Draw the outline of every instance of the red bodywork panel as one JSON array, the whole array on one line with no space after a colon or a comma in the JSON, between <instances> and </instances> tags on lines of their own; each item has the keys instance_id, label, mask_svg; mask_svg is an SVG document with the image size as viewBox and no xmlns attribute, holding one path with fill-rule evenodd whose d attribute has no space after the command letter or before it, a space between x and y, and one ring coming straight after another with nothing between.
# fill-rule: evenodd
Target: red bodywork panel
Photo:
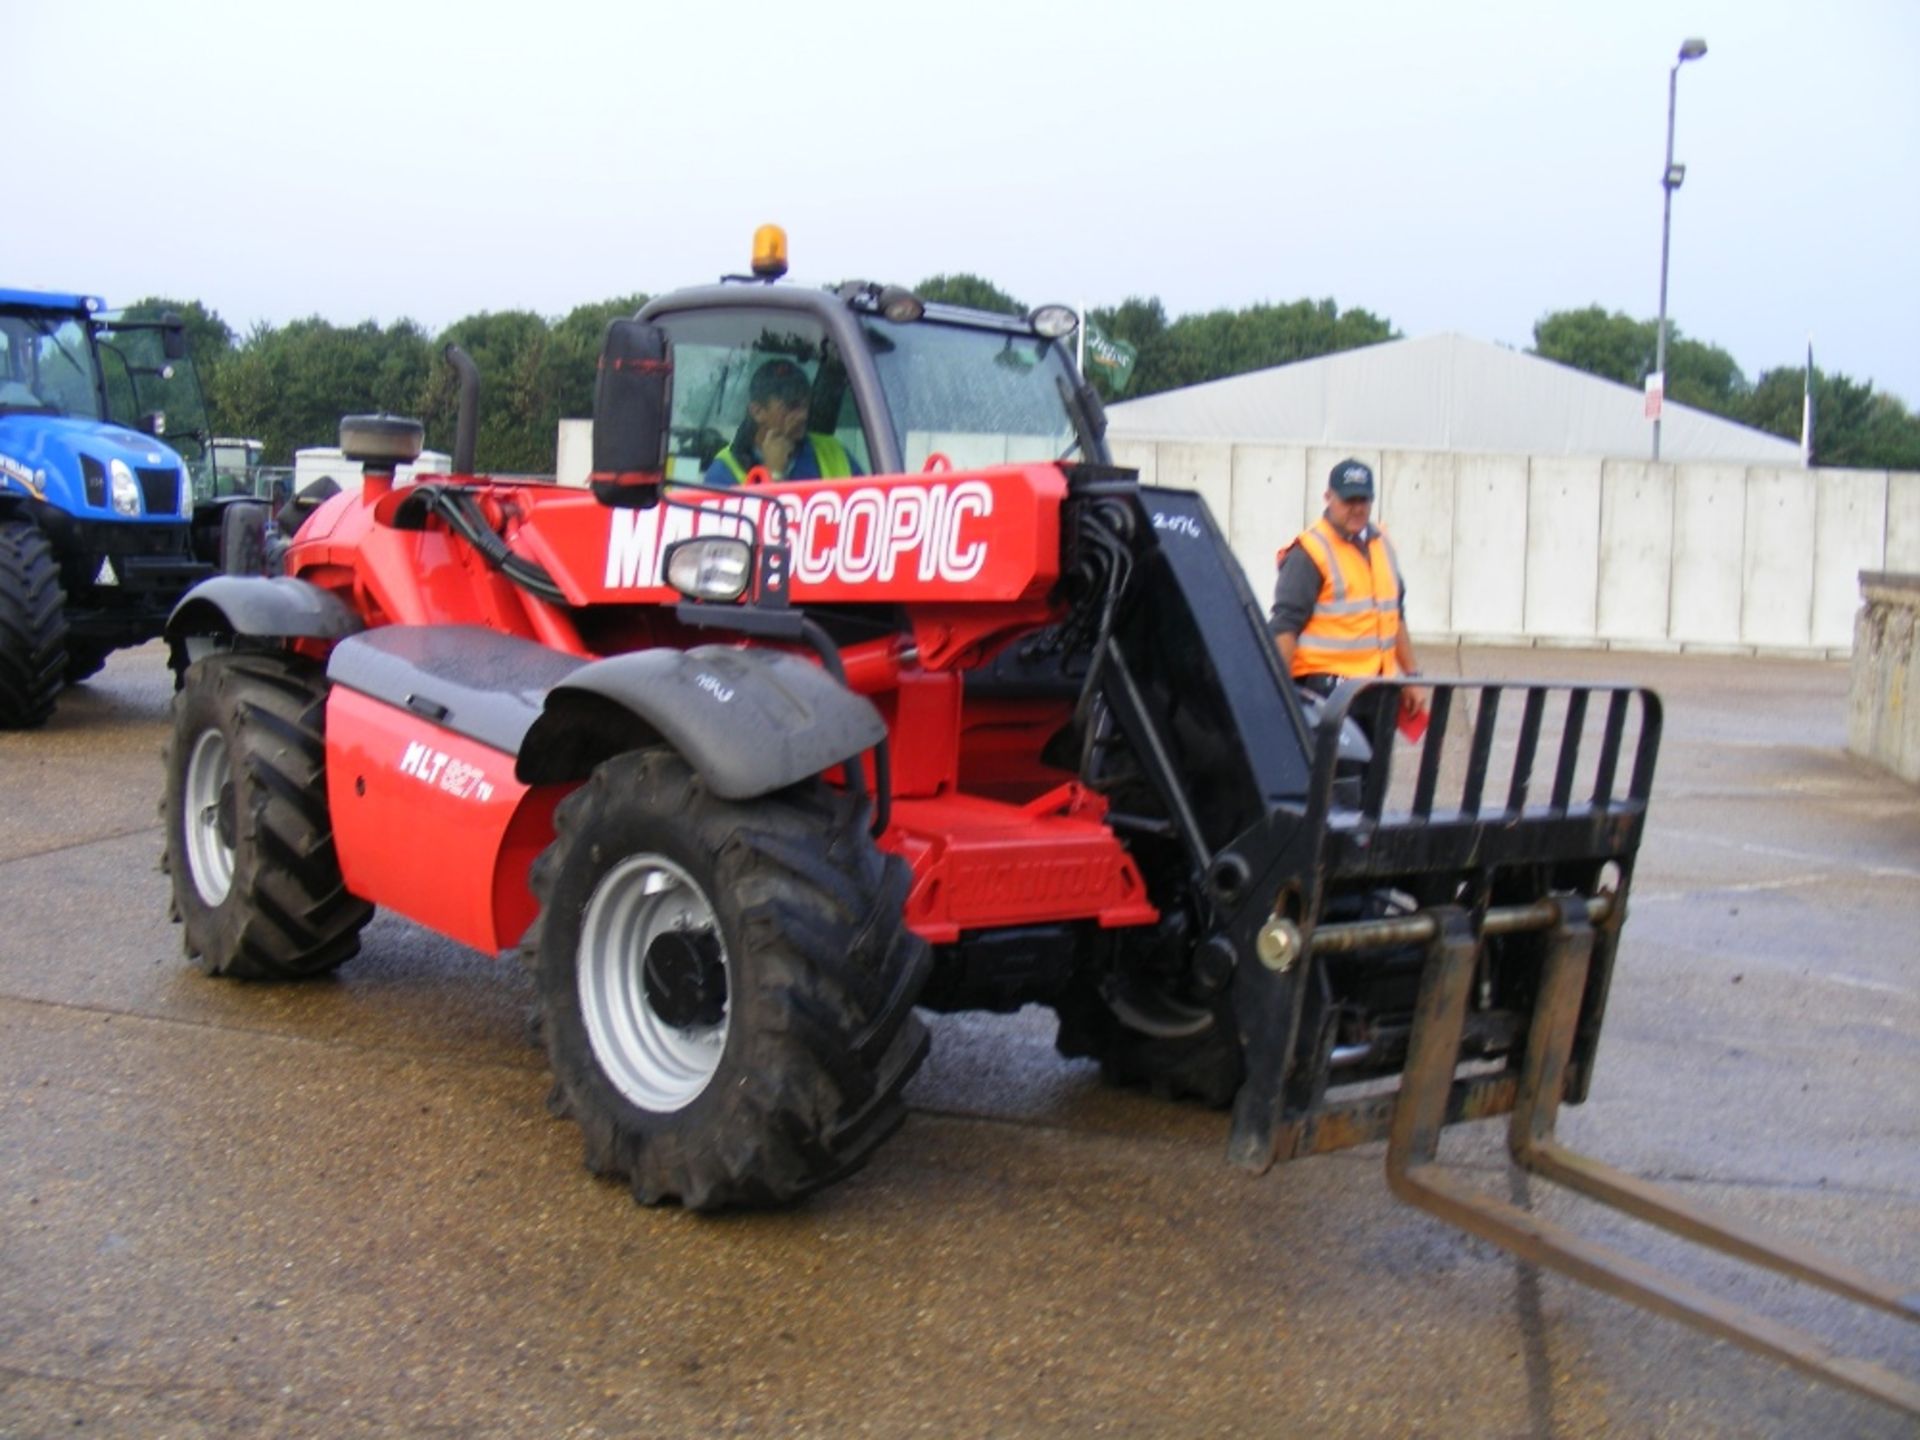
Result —
<instances>
[{"instance_id":1,"label":"red bodywork panel","mask_svg":"<svg viewBox=\"0 0 1920 1440\"><path fill-rule=\"evenodd\" d=\"M494 952L517 944L537 910L525 877L532 862L553 837L553 810L572 786L526 787L514 779L514 758L340 686L332 688L327 702L328 800L343 879L353 893L479 950Z\"/></svg>"},{"instance_id":2,"label":"red bodywork panel","mask_svg":"<svg viewBox=\"0 0 1920 1440\"><path fill-rule=\"evenodd\" d=\"M766 526L777 505L792 547L791 598L795 604L902 606L903 631L844 650L849 685L878 705L890 731L893 813L881 845L914 867L909 925L932 943L953 942L963 931L1082 919L1105 926L1150 924L1158 917L1132 859L1103 822L1105 803L1038 759L1041 746L1069 717L1064 701L966 702L962 674L1009 639L1055 619L1064 477L1056 467L1037 465L756 487L720 498L679 492L701 510L608 508L587 492L545 485L485 485L481 504L514 552L546 569L575 608L552 607L505 580L436 518L417 530L391 524L408 491L339 496L311 517L289 553L286 571L335 592L371 624L477 624L586 658L659 644L714 643L724 632L687 630L673 615L679 596L659 579L663 552L676 539ZM571 786L525 787L514 779L514 758L399 709L336 686L328 704L328 789L343 874L352 892L484 951L515 945L536 913L526 870L552 837L552 811Z\"/></svg>"}]
</instances>

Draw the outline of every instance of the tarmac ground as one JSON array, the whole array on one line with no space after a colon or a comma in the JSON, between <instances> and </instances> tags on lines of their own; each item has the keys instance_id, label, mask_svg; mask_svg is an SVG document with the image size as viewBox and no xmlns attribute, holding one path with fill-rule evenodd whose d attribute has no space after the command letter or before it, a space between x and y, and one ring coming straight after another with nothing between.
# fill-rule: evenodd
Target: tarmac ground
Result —
<instances>
[{"instance_id":1,"label":"tarmac ground","mask_svg":"<svg viewBox=\"0 0 1920 1440\"><path fill-rule=\"evenodd\" d=\"M384 914L365 932L363 954L324 982L274 987L209 980L184 961L169 913L156 813L170 684L158 646L146 646L65 695L45 730L0 736L0 1436L1230 1436L1901 1436L1915 1421L1520 1262L1390 1198L1377 1145L1246 1175L1225 1164L1225 1116L1102 1087L1093 1066L1056 1057L1051 1014L940 1017L905 1127L861 1173L795 1210L714 1218L642 1207L582 1169L576 1131L547 1115L545 1057L527 1042L530 985L521 971ZM1666 740L1590 1102L1563 1113L1562 1137L1633 1172L1920 1289L1920 792L1846 753L1844 663L1534 650L1456 653L1450 664L1471 677L1631 679L1665 695ZM1508 1169L1496 1121L1451 1130L1443 1158L1490 1192L1590 1230L1910 1377L1920 1377L1916 1327L1714 1261Z\"/></svg>"}]
</instances>

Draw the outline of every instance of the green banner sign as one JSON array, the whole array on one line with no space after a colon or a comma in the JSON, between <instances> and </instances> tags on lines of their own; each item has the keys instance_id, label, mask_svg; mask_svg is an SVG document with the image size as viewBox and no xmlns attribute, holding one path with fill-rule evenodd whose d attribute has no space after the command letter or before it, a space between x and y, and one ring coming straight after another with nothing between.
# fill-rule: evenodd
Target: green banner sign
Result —
<instances>
[{"instance_id":1,"label":"green banner sign","mask_svg":"<svg viewBox=\"0 0 1920 1440\"><path fill-rule=\"evenodd\" d=\"M1136 347L1123 341L1111 339L1088 319L1085 323L1085 356L1088 375L1103 375L1110 393L1117 395L1124 392L1131 378L1137 355Z\"/></svg>"}]
</instances>

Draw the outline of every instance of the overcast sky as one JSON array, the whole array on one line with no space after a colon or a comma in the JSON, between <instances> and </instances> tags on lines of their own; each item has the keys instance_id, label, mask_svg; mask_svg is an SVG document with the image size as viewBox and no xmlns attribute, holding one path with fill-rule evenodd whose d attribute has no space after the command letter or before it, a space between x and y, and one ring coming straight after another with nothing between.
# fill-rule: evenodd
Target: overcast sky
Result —
<instances>
[{"instance_id":1,"label":"overcast sky","mask_svg":"<svg viewBox=\"0 0 1920 1440\"><path fill-rule=\"evenodd\" d=\"M737 0L316 4L0 0L10 214L0 232L0 285L202 300L238 330L316 313L339 323L412 317L431 331L477 311L525 308L556 318L577 304L708 280L745 265L752 228L770 219L789 229L796 277L816 281L976 272L1028 303L1160 296L1170 315L1306 297L1374 311L1409 336L1449 330L1525 348L1542 314L1594 303L1649 319L1657 311L1668 70L1684 37L1704 36L1710 52L1680 72L1676 158L1689 167L1674 207L1669 313L1686 334L1724 346L1748 374L1800 362L1810 333L1821 369L1871 381L1920 409L1920 5L1911 0L1455 0L1182 0L944 5Z\"/></svg>"}]
</instances>

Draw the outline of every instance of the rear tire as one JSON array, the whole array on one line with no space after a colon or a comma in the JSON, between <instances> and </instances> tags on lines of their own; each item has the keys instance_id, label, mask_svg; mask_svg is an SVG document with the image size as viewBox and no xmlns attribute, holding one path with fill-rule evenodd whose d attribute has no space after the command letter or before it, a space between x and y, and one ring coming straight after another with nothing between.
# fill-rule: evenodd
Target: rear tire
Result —
<instances>
[{"instance_id":1,"label":"rear tire","mask_svg":"<svg viewBox=\"0 0 1920 1440\"><path fill-rule=\"evenodd\" d=\"M655 749L612 758L557 809L555 840L530 873L542 909L522 948L536 974L544 1039L556 1080L549 1107L581 1126L589 1170L626 1179L639 1203L677 1202L696 1210L789 1203L858 1169L905 1118L902 1090L926 1054L928 1035L912 1008L931 964L928 949L903 924L908 867L878 851L865 830L866 802L812 780L746 803L721 800L673 751Z\"/></svg>"},{"instance_id":2,"label":"rear tire","mask_svg":"<svg viewBox=\"0 0 1920 1440\"><path fill-rule=\"evenodd\" d=\"M59 572L47 538L35 524L20 520L0 521L0 729L31 729L44 724L51 714L67 667L64 594L59 583Z\"/></svg>"},{"instance_id":3,"label":"rear tire","mask_svg":"<svg viewBox=\"0 0 1920 1440\"><path fill-rule=\"evenodd\" d=\"M324 709L328 683L315 665L278 653L227 653L206 657L188 668L173 702L173 730L165 751L165 787L160 809L165 836L164 867L171 876L175 919L183 924L183 949L207 974L253 980L299 979L327 973L358 952L358 934L372 916L374 907L347 892L336 860L325 789Z\"/></svg>"}]
</instances>

